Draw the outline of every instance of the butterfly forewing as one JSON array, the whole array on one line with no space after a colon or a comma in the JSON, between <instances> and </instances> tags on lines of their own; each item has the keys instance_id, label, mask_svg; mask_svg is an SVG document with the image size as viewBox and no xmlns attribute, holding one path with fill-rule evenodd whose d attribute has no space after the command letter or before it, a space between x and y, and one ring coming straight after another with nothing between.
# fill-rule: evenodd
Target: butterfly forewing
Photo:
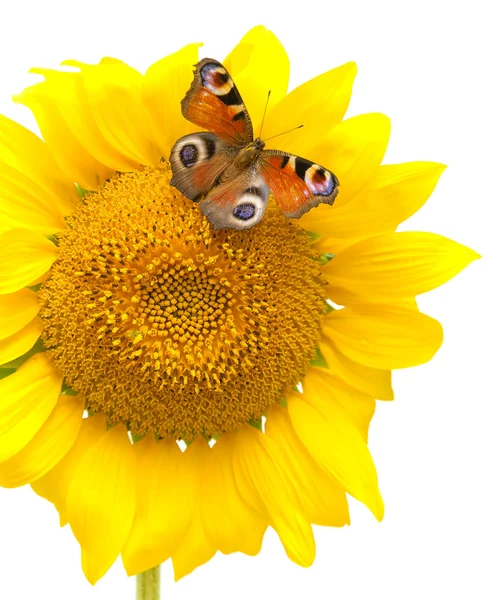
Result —
<instances>
[{"instance_id":1,"label":"butterfly forewing","mask_svg":"<svg viewBox=\"0 0 500 600\"><path fill-rule=\"evenodd\" d=\"M284 215L290 218L298 218L307 211L321 203L326 203L332 205L338 193L339 187L339 182L337 178L332 172L309 160L277 150L263 150L260 155L258 161L263 177L273 194L275 201L282 211Z\"/></svg>"},{"instance_id":2,"label":"butterfly forewing","mask_svg":"<svg viewBox=\"0 0 500 600\"><path fill-rule=\"evenodd\" d=\"M176 142L171 151L170 160L173 176L171 182L179 191L191 200L197 201L211 190L221 175L232 163L238 150L226 143L217 136L208 132L202 132L188 135L181 138Z\"/></svg>"},{"instance_id":3,"label":"butterfly forewing","mask_svg":"<svg viewBox=\"0 0 500 600\"><path fill-rule=\"evenodd\" d=\"M212 59L205 58L195 66L194 79L191 86L181 104L182 113L184 117L193 123L216 134L223 139L237 145L243 145L253 140L252 124L247 110L232 78L222 64Z\"/></svg>"}]
</instances>

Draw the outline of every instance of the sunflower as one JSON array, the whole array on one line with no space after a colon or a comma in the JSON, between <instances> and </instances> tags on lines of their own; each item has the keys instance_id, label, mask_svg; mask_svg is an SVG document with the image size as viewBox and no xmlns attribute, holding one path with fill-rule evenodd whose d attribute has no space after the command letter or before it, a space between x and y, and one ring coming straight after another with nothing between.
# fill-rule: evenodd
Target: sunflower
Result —
<instances>
[{"instance_id":1,"label":"sunflower","mask_svg":"<svg viewBox=\"0 0 500 600\"><path fill-rule=\"evenodd\" d=\"M285 149L323 165L338 175L341 190L334 207L322 205L295 221L287 220L271 202L262 223L247 231L213 230L197 206L169 185L171 170L166 158L177 138L195 130L180 114L180 102L191 82L199 44L192 44L152 65L144 75L117 59L105 58L97 65L67 60L67 70L32 69L44 78L14 98L33 111L44 140L6 118L0 117L0 364L0 485L11 488L27 484L57 507L62 525L69 523L81 547L83 572L92 584L104 575L120 554L128 575L141 573L171 558L177 580L219 552L258 554L266 527L275 528L291 561L309 567L316 556L312 524L340 527L349 523L347 494L363 502L379 521L384 509L366 439L376 400L392 400L391 370L428 362L442 344L441 324L419 311L415 297L444 283L479 256L474 251L436 234L394 231L428 199L445 167L433 162L381 165L389 137L389 119L375 112L343 120L357 68L351 62L321 75L287 93L290 62L274 34L259 26L249 32L223 62L232 75L255 122L261 117L268 90L272 90L264 132L266 138L304 123L304 128L288 134Z\"/></svg>"}]
</instances>

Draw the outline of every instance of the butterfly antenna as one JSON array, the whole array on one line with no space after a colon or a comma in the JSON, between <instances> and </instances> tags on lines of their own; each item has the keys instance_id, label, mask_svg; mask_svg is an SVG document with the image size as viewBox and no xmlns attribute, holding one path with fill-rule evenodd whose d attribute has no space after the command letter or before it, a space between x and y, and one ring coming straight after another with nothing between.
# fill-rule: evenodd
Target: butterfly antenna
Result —
<instances>
[{"instance_id":1,"label":"butterfly antenna","mask_svg":"<svg viewBox=\"0 0 500 600\"><path fill-rule=\"evenodd\" d=\"M260 129L259 134L259 139L261 137L264 121L266 114L270 96L271 92L271 90L269 90L268 93L264 111Z\"/></svg>"},{"instance_id":2,"label":"butterfly antenna","mask_svg":"<svg viewBox=\"0 0 500 600\"><path fill-rule=\"evenodd\" d=\"M286 131L279 134L274 135L264 140L263 141L263 142L267 142L268 140L273 139L282 135L286 134L290 132L301 128L305 126L303 124Z\"/></svg>"}]
</instances>

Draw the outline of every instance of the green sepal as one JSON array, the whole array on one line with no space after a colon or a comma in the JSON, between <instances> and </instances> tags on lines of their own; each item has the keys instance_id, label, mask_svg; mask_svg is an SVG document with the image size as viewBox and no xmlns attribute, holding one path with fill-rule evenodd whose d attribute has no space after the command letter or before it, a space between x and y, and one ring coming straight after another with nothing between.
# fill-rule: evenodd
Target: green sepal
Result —
<instances>
[{"instance_id":1,"label":"green sepal","mask_svg":"<svg viewBox=\"0 0 500 600\"><path fill-rule=\"evenodd\" d=\"M326 264L327 263L335 257L337 255L330 253L325 253L321 255L319 260L322 264Z\"/></svg>"},{"instance_id":2,"label":"green sepal","mask_svg":"<svg viewBox=\"0 0 500 600\"><path fill-rule=\"evenodd\" d=\"M310 241L315 241L321 237L319 233L308 231L306 230L305 232L307 236L312 240Z\"/></svg>"},{"instance_id":3,"label":"green sepal","mask_svg":"<svg viewBox=\"0 0 500 600\"><path fill-rule=\"evenodd\" d=\"M60 394L62 395L77 396L78 392L74 390L65 382L63 382L62 388Z\"/></svg>"},{"instance_id":4,"label":"green sepal","mask_svg":"<svg viewBox=\"0 0 500 600\"><path fill-rule=\"evenodd\" d=\"M280 400L279 403L283 408L288 408L288 403L286 397L283 396ZM299 390L294 390L297 391Z\"/></svg>"},{"instance_id":5,"label":"green sepal","mask_svg":"<svg viewBox=\"0 0 500 600\"><path fill-rule=\"evenodd\" d=\"M17 370L14 368L6 368L2 366L1 368L0 366L0 380L9 376L15 372Z\"/></svg>"},{"instance_id":6,"label":"green sepal","mask_svg":"<svg viewBox=\"0 0 500 600\"><path fill-rule=\"evenodd\" d=\"M76 183L75 182L75 186L78 196L81 198L79 199L83 199L90 193L89 190L87 190L83 188Z\"/></svg>"},{"instance_id":7,"label":"green sepal","mask_svg":"<svg viewBox=\"0 0 500 600\"><path fill-rule=\"evenodd\" d=\"M137 434L130 432L133 444L135 444L141 441L145 436L145 434Z\"/></svg>"},{"instance_id":8,"label":"green sepal","mask_svg":"<svg viewBox=\"0 0 500 600\"><path fill-rule=\"evenodd\" d=\"M46 350L43 346L43 342L41 338L39 338L32 348L27 352L21 356L9 362L2 365L2 369L8 368L16 370L21 366L30 358L34 355L40 352L44 352Z\"/></svg>"},{"instance_id":9,"label":"green sepal","mask_svg":"<svg viewBox=\"0 0 500 600\"><path fill-rule=\"evenodd\" d=\"M261 431L262 432L263 431L263 427L262 416L257 419L251 419L248 423L253 427Z\"/></svg>"},{"instance_id":10,"label":"green sepal","mask_svg":"<svg viewBox=\"0 0 500 600\"><path fill-rule=\"evenodd\" d=\"M336 310L336 309L327 302L326 303L326 309L325 314L328 314Z\"/></svg>"},{"instance_id":11,"label":"green sepal","mask_svg":"<svg viewBox=\"0 0 500 600\"><path fill-rule=\"evenodd\" d=\"M319 348L320 347L316 347L315 352L316 350L316 357L313 359L309 361L311 366L319 367L328 369L328 365L326 361Z\"/></svg>"}]
</instances>

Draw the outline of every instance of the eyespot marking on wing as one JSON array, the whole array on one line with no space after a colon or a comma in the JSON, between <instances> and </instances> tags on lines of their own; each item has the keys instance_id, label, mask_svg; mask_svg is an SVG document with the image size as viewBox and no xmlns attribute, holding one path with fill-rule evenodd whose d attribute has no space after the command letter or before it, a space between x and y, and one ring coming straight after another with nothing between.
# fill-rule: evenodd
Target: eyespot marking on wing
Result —
<instances>
[{"instance_id":1,"label":"eyespot marking on wing","mask_svg":"<svg viewBox=\"0 0 500 600\"><path fill-rule=\"evenodd\" d=\"M304 180L310 190L314 195L329 196L333 191L335 186L335 182L333 174L316 164L314 164L309 167L305 173Z\"/></svg>"},{"instance_id":2,"label":"eyespot marking on wing","mask_svg":"<svg viewBox=\"0 0 500 600\"><path fill-rule=\"evenodd\" d=\"M233 90L234 86L227 72L221 66L214 63L206 63L200 71L203 86L212 93L220 97L228 94Z\"/></svg>"},{"instance_id":3,"label":"eyespot marking on wing","mask_svg":"<svg viewBox=\"0 0 500 600\"><path fill-rule=\"evenodd\" d=\"M191 167L197 163L198 159L198 151L197 147L193 144L186 144L180 149L179 156L181 163L187 168Z\"/></svg>"},{"instance_id":4,"label":"eyespot marking on wing","mask_svg":"<svg viewBox=\"0 0 500 600\"><path fill-rule=\"evenodd\" d=\"M236 206L233 211L233 215L239 220L246 221L253 217L255 213L255 205L248 203L244 203Z\"/></svg>"}]
</instances>

